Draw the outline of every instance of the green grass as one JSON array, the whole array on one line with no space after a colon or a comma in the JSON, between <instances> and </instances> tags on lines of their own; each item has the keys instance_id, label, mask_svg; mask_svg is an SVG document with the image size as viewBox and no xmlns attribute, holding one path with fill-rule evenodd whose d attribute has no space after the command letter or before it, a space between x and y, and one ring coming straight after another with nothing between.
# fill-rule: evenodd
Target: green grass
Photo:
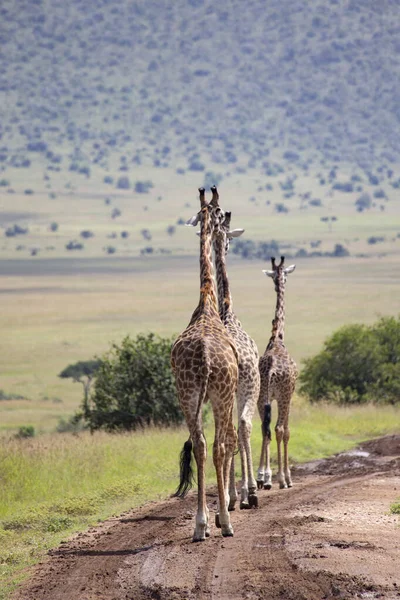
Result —
<instances>
[{"instance_id":1,"label":"green grass","mask_svg":"<svg viewBox=\"0 0 400 600\"><path fill-rule=\"evenodd\" d=\"M400 500L399 502L393 503L390 508L390 513L393 514L400 515Z\"/></svg>"},{"instance_id":2,"label":"green grass","mask_svg":"<svg viewBox=\"0 0 400 600\"><path fill-rule=\"evenodd\" d=\"M178 456L187 434L186 428L171 430L154 430L121 435L98 433L92 436L88 433L43 435L29 440L19 440L3 437L0 443L0 563L0 581L4 590L10 591L21 578L23 569L41 560L48 549L55 546L73 532L83 530L99 521L150 500L165 498L175 490L178 480ZM395 431L399 416L399 409L369 406L345 408L311 405L296 397L294 401L291 420L290 457L292 464L323 457L349 448L366 439ZM213 437L213 427L211 422L206 429L209 451L207 467L207 483L215 482L211 448ZM252 438L254 466L257 467L261 443L260 424L256 416ZM274 465L276 449L272 442L272 460ZM237 459L236 474L240 477L240 467ZM1 600L8 596L4 591Z\"/></svg>"}]
</instances>

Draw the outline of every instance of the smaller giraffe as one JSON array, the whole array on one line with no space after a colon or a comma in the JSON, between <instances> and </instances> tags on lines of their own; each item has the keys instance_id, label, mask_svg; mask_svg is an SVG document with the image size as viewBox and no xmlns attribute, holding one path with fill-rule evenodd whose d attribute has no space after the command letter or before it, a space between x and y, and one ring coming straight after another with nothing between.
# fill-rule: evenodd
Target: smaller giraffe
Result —
<instances>
[{"instance_id":1,"label":"smaller giraffe","mask_svg":"<svg viewBox=\"0 0 400 600\"><path fill-rule=\"evenodd\" d=\"M212 200L208 205L205 199L204 188L200 188L201 212L189 222L195 225L200 220L200 297L198 306L193 313L189 324L174 343L171 353L171 364L175 377L179 400L190 434L181 454L181 470L180 483L175 495L182 498L191 486L192 480L191 455L193 451L197 465L198 493L198 504L193 541L203 541L209 534L209 512L206 502L205 477L205 466L207 447L203 430L202 415L203 402L210 401L213 409L215 428L213 456L217 479L219 512L216 516L216 523L221 529L222 536L232 536L233 532L228 511L230 466L237 441L237 437L233 422L233 409L238 377L238 362L236 349L219 317L212 265L212 238L215 230L219 229L225 217L224 212Z\"/></svg>"},{"instance_id":2,"label":"smaller giraffe","mask_svg":"<svg viewBox=\"0 0 400 600\"><path fill-rule=\"evenodd\" d=\"M231 212L225 212L225 219L219 231L215 233L213 241L217 281L219 312L221 320L235 344L238 353L239 375L237 394L238 428L238 436L242 476L240 509L247 509L258 506L258 499L256 493L257 486L253 470L251 446L250 440L252 428L252 420L260 392L259 358L257 346L253 340L244 330L240 322L233 311L231 291L226 266L226 256L229 250L230 240L241 235L245 231L241 229L230 230ZM235 478L234 460L232 460L230 483L230 500L229 509L234 510L237 497ZM217 189L214 185L211 190L217 203L219 198Z\"/></svg>"},{"instance_id":3,"label":"smaller giraffe","mask_svg":"<svg viewBox=\"0 0 400 600\"><path fill-rule=\"evenodd\" d=\"M275 428L277 447L278 473L277 478L280 488L292 487L292 482L288 459L288 444L290 435L289 424L290 405L298 373L296 364L289 354L284 343L285 311L285 301L284 297L287 275L295 270L295 265L284 268L284 257L282 256L279 266L275 262L275 258L271 258L272 270L263 270L265 274L273 279L277 296L275 316L272 322L272 333L264 354L260 359L259 365L261 385L258 403L258 409L262 423L262 433L263 437L259 467L257 475L257 485L259 489L271 489L272 472L270 466L270 450L271 432L270 428L271 416L271 402L275 397L279 411ZM282 464L281 444L283 440L284 456Z\"/></svg>"}]
</instances>

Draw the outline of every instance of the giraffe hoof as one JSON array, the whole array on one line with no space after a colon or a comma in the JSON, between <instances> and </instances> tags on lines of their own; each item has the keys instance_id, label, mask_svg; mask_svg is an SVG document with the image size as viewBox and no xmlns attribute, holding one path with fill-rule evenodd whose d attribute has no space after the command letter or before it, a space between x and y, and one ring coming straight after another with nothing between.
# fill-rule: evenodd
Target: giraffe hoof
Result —
<instances>
[{"instance_id":1,"label":"giraffe hoof","mask_svg":"<svg viewBox=\"0 0 400 600\"><path fill-rule=\"evenodd\" d=\"M215 525L217 528L221 528L220 519L219 520L219 515L217 512L215 515Z\"/></svg>"},{"instance_id":2,"label":"giraffe hoof","mask_svg":"<svg viewBox=\"0 0 400 600\"><path fill-rule=\"evenodd\" d=\"M249 496L249 507L252 508L258 508L258 497L254 494Z\"/></svg>"},{"instance_id":3,"label":"giraffe hoof","mask_svg":"<svg viewBox=\"0 0 400 600\"><path fill-rule=\"evenodd\" d=\"M261 481L257 481L257 489L261 490L262 489L263 489L264 484L262 480Z\"/></svg>"},{"instance_id":4,"label":"giraffe hoof","mask_svg":"<svg viewBox=\"0 0 400 600\"><path fill-rule=\"evenodd\" d=\"M266 490L270 490L272 487L273 486L269 483L265 483L263 486L263 489Z\"/></svg>"},{"instance_id":5,"label":"giraffe hoof","mask_svg":"<svg viewBox=\"0 0 400 600\"><path fill-rule=\"evenodd\" d=\"M250 503L247 501L241 501L240 504L240 508L241 510L246 509L250 509Z\"/></svg>"},{"instance_id":6,"label":"giraffe hoof","mask_svg":"<svg viewBox=\"0 0 400 600\"><path fill-rule=\"evenodd\" d=\"M235 511L235 503L230 504L232 503L230 503L228 507L228 511L233 512L231 511Z\"/></svg>"},{"instance_id":7,"label":"giraffe hoof","mask_svg":"<svg viewBox=\"0 0 400 600\"><path fill-rule=\"evenodd\" d=\"M282 483L282 481L279 485L280 489L286 489L288 487L286 483Z\"/></svg>"},{"instance_id":8,"label":"giraffe hoof","mask_svg":"<svg viewBox=\"0 0 400 600\"><path fill-rule=\"evenodd\" d=\"M232 527L230 527L230 528L223 531L222 532L222 536L225 537L233 537L234 533Z\"/></svg>"}]
</instances>

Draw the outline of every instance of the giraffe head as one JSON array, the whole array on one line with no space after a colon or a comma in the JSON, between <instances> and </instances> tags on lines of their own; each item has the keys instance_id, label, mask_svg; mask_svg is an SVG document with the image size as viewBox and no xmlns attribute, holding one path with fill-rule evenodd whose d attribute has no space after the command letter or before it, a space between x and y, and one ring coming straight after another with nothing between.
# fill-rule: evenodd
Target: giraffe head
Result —
<instances>
[{"instance_id":1,"label":"giraffe head","mask_svg":"<svg viewBox=\"0 0 400 600\"><path fill-rule=\"evenodd\" d=\"M229 250L230 245L230 241L234 238L241 236L245 230L243 229L235 229L231 230L230 228L231 216L231 212L226 210L225 214L225 218L223 223L221 229L220 235L222 235L224 239L225 249L225 254L227 254Z\"/></svg>"},{"instance_id":2,"label":"giraffe head","mask_svg":"<svg viewBox=\"0 0 400 600\"><path fill-rule=\"evenodd\" d=\"M213 236L221 233L223 223L225 219L225 213L219 205L218 201L219 197L216 186L211 187L212 195L212 199L208 204L205 198L205 188L199 188L201 210L198 213L189 219L186 223L187 226L196 226L202 219L207 210L210 218L210 219Z\"/></svg>"},{"instance_id":3,"label":"giraffe head","mask_svg":"<svg viewBox=\"0 0 400 600\"><path fill-rule=\"evenodd\" d=\"M225 247L225 255L228 252L231 239L238 237L244 233L245 229L238 229L230 230L231 212L223 211L219 205L219 195L216 186L211 186L212 198L208 206L214 211L214 218L219 219L219 223L214 222L213 231L213 238L215 239L220 236L222 237ZM186 225L195 226L200 219L200 213L194 216L186 222ZM195 232L199 235L200 235L200 232ZM222 214L223 216L221 221Z\"/></svg>"},{"instance_id":4,"label":"giraffe head","mask_svg":"<svg viewBox=\"0 0 400 600\"><path fill-rule=\"evenodd\" d=\"M280 286L284 286L287 279L287 275L295 270L295 264L291 265L285 268L284 263L285 257L281 255L281 262L277 265L275 261L275 257L271 257L272 270L263 270L263 273L273 279L275 285L275 289L278 293Z\"/></svg>"}]
</instances>

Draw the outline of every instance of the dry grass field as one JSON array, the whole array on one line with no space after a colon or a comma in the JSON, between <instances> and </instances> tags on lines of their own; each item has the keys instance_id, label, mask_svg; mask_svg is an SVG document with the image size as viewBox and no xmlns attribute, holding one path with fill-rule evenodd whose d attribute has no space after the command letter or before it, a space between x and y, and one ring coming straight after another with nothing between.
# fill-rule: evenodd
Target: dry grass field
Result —
<instances>
[{"instance_id":1,"label":"dry grass field","mask_svg":"<svg viewBox=\"0 0 400 600\"><path fill-rule=\"evenodd\" d=\"M0 428L8 430L30 424L43 431L54 430L59 417L71 415L81 400L82 390L80 384L58 378L58 373L68 364L98 356L108 350L112 342L119 343L124 336L153 331L160 335L179 333L186 325L198 299L198 258L194 255L184 257L106 258L70 260L64 259L19 261L12 265L12 275L9 261L0 262L1 331L0 354L1 389L5 392L23 395L27 400L0 401ZM400 275L397 256L381 258L296 259L296 270L289 278L287 288L287 345L297 362L318 352L327 336L342 325L355 322L371 323L381 316L397 314L400 285ZM246 261L231 256L229 270L235 310L248 332L253 335L262 353L268 340L275 301L273 285L260 271L266 266L260 260Z\"/></svg>"}]
</instances>

